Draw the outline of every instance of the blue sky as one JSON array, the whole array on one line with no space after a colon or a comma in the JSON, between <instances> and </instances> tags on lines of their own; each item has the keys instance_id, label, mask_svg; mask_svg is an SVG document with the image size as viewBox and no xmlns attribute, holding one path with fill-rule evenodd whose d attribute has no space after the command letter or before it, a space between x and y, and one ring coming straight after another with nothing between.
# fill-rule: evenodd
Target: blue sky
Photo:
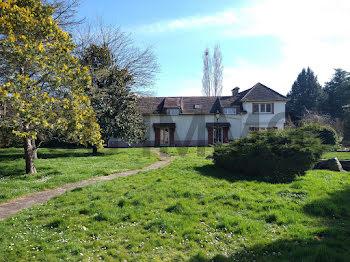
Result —
<instances>
[{"instance_id":1,"label":"blue sky","mask_svg":"<svg viewBox=\"0 0 350 262\"><path fill-rule=\"evenodd\" d=\"M261 0L257 1L251 0L242 1L224 0L211 1L207 0L149 1L132 0L128 1L112 0L84 0L79 15L85 16L90 22L100 16L105 24L121 26L123 30L130 32L140 46L152 44L161 68L155 88L155 95L163 96L201 95L202 61L202 53L206 47L212 48L217 42L221 46L224 67L223 94L229 94L233 87L238 86L243 90L249 88L258 81L284 94L289 91L293 82L303 67L310 66L318 76L321 83L329 80L335 67L350 70L350 15L350 0L292 0Z\"/></svg>"}]
</instances>

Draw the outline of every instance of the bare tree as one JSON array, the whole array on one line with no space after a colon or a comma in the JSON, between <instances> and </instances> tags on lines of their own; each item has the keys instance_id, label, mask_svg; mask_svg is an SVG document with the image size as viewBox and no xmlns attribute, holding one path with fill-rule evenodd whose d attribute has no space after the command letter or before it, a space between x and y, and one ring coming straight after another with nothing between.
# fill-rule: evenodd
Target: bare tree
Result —
<instances>
[{"instance_id":1,"label":"bare tree","mask_svg":"<svg viewBox=\"0 0 350 262\"><path fill-rule=\"evenodd\" d=\"M342 122L338 119L334 119L329 115L325 114L321 114L316 111L310 110L306 110L306 111L303 117L299 122L299 125L312 124L317 124L327 126L331 126L335 131L336 129L337 134L341 136L343 133L343 127Z\"/></svg>"},{"instance_id":2,"label":"bare tree","mask_svg":"<svg viewBox=\"0 0 350 262\"><path fill-rule=\"evenodd\" d=\"M123 70L127 70L134 80L130 85L132 91L144 95L150 95L152 93L156 78L156 75L159 71L159 65L152 46L147 46L143 48L137 46L130 33L125 32L118 26L105 26L99 18L98 21L97 26L93 27L91 24L87 24L83 27L79 29L76 35L76 42L78 47L78 51L77 55L90 46L94 45L107 48L111 53L118 69Z\"/></svg>"},{"instance_id":3,"label":"bare tree","mask_svg":"<svg viewBox=\"0 0 350 262\"><path fill-rule=\"evenodd\" d=\"M210 55L209 48L206 48L203 55L203 70L202 87L203 93L207 96L220 96L222 92L223 67L222 62L222 54L218 43L214 48L214 53L212 58Z\"/></svg>"},{"instance_id":4,"label":"bare tree","mask_svg":"<svg viewBox=\"0 0 350 262\"><path fill-rule=\"evenodd\" d=\"M217 44L214 48L214 52L212 61L213 65L213 90L214 96L220 96L222 92L223 69L222 60L222 54L220 48L221 47Z\"/></svg>"},{"instance_id":5,"label":"bare tree","mask_svg":"<svg viewBox=\"0 0 350 262\"><path fill-rule=\"evenodd\" d=\"M58 25L66 31L72 31L76 26L81 24L83 23L85 19L84 18L78 19L77 20L76 15L81 4L81 0L43 0L43 4L50 5L54 8L54 12L53 17L54 21L58 23Z\"/></svg>"},{"instance_id":6,"label":"bare tree","mask_svg":"<svg viewBox=\"0 0 350 262\"><path fill-rule=\"evenodd\" d=\"M202 85L203 93L207 96L211 96L211 89L212 68L211 59L209 51L209 48L206 48L203 55L203 74Z\"/></svg>"}]
</instances>

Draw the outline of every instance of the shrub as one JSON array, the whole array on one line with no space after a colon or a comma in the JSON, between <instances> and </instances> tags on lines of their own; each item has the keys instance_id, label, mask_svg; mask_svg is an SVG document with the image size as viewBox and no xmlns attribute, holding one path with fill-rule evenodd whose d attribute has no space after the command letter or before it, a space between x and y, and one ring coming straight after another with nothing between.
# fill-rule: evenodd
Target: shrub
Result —
<instances>
[{"instance_id":1,"label":"shrub","mask_svg":"<svg viewBox=\"0 0 350 262\"><path fill-rule=\"evenodd\" d=\"M332 127L328 126L322 126L318 124L310 124L308 125L304 125L304 126L300 128L305 131L310 131L314 133L317 137L321 139L323 145L329 145L335 148L337 148L338 144L338 137L336 132Z\"/></svg>"},{"instance_id":2,"label":"shrub","mask_svg":"<svg viewBox=\"0 0 350 262\"><path fill-rule=\"evenodd\" d=\"M297 175L304 174L305 171L313 167L315 163L319 160L325 148L321 143L320 139L316 138L312 132L305 131L301 129L291 129L282 131L265 131L255 132L244 138L238 139L227 145L219 145L215 147L213 157L216 165L224 168L236 173L242 173L251 176L260 177L272 181L280 181L291 180Z\"/></svg>"}]
</instances>

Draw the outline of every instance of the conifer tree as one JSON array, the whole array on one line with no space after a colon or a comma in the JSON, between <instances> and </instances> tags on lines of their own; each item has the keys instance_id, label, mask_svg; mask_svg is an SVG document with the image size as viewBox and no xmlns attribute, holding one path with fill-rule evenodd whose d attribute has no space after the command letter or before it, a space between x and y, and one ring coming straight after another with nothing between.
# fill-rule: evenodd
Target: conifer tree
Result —
<instances>
[{"instance_id":1,"label":"conifer tree","mask_svg":"<svg viewBox=\"0 0 350 262\"><path fill-rule=\"evenodd\" d=\"M105 141L112 137L119 138L130 144L140 142L145 137L143 132L144 124L143 120L136 106L137 96L131 92L130 87L133 83L133 78L126 69L119 69L114 56L106 45L100 46L92 44L81 53L81 63L89 68L89 72L92 79L92 83L91 87L87 92L90 98L98 119L101 130L102 137Z\"/></svg>"},{"instance_id":2,"label":"conifer tree","mask_svg":"<svg viewBox=\"0 0 350 262\"><path fill-rule=\"evenodd\" d=\"M344 116L344 129L343 144L347 146L349 146L350 144L350 107L349 109L350 103L350 99L348 105L345 105L344 110L345 111Z\"/></svg>"},{"instance_id":3,"label":"conifer tree","mask_svg":"<svg viewBox=\"0 0 350 262\"><path fill-rule=\"evenodd\" d=\"M317 109L322 91L320 84L318 82L317 78L312 70L308 67L307 69L303 69L299 74L296 81L294 82L291 90L287 96L290 100L286 106L286 112L291 116L292 120L300 120L303 116L307 110L315 110Z\"/></svg>"},{"instance_id":4,"label":"conifer tree","mask_svg":"<svg viewBox=\"0 0 350 262\"><path fill-rule=\"evenodd\" d=\"M337 67L330 81L326 83L324 89L323 88L324 94L324 98L319 106L319 110L323 113L328 114L334 118L338 118L342 120L344 119L344 111L342 107L347 104L350 98L350 73Z\"/></svg>"}]
</instances>

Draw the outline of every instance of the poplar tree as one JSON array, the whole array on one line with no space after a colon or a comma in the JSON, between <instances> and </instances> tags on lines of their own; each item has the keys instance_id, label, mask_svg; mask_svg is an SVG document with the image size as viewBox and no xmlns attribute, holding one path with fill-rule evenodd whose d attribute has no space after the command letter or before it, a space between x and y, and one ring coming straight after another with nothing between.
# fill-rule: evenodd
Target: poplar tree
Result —
<instances>
[{"instance_id":1,"label":"poplar tree","mask_svg":"<svg viewBox=\"0 0 350 262\"><path fill-rule=\"evenodd\" d=\"M62 31L52 17L53 10L50 6L44 5L38 0L9 0L0 2L0 104L7 105L7 113L0 120L2 125L10 127L15 135L23 139L26 165L26 173L36 173L34 162L36 147L33 141L39 138L43 140L54 136L85 145L91 144L102 147L100 128L96 121L96 117L88 97L84 92L90 85L91 80L87 68L82 68L78 60L70 53L74 48L70 35Z\"/></svg>"},{"instance_id":2,"label":"poplar tree","mask_svg":"<svg viewBox=\"0 0 350 262\"><path fill-rule=\"evenodd\" d=\"M216 97L221 95L222 91L223 71L222 58L222 54L218 43L214 48L214 52L212 58L210 55L209 48L206 48L203 55L203 70L202 85L202 89L203 93L207 96L214 96Z\"/></svg>"}]
</instances>

